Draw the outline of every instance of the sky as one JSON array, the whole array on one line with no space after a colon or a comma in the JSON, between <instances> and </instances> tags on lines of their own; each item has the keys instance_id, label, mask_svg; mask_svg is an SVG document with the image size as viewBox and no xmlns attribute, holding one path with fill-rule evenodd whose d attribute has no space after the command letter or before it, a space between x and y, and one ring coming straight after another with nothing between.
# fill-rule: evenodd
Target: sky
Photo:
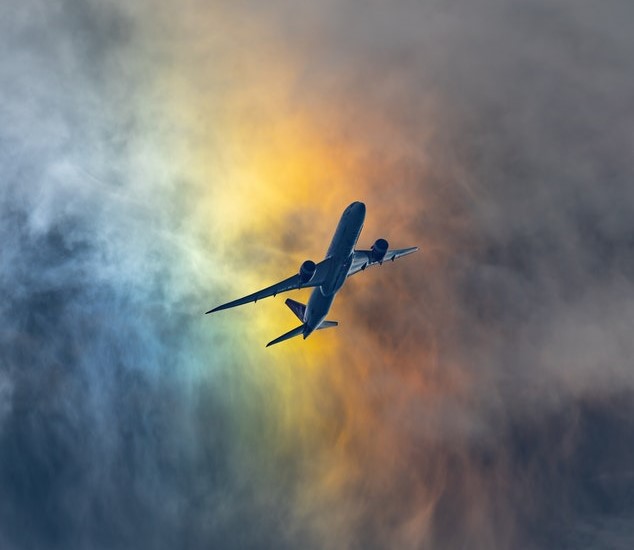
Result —
<instances>
[{"instance_id":1,"label":"sky","mask_svg":"<svg viewBox=\"0 0 634 550\"><path fill-rule=\"evenodd\" d=\"M222 1L24 0L0 5L0 285L0 547L4 549L438 549L627 549L634 544L634 306L634 5L628 0L426 0ZM394 247L420 246L418 254L349 279L329 314L339 327L266 349L265 343L297 325L282 296L206 317L205 310L294 274L304 259L322 259L342 210L355 199L366 203L367 215L360 248L383 236ZM291 296L306 302L306 289Z\"/></svg>"}]
</instances>

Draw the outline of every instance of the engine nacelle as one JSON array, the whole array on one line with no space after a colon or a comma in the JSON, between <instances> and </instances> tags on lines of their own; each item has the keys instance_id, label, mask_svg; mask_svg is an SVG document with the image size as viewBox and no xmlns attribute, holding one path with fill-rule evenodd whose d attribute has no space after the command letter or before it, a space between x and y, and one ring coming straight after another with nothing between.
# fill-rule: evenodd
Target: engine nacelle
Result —
<instances>
[{"instance_id":1,"label":"engine nacelle","mask_svg":"<svg viewBox=\"0 0 634 550\"><path fill-rule=\"evenodd\" d=\"M371 253L372 261L381 263L383 260L389 248L389 244L387 240L380 238L375 241L371 248Z\"/></svg>"},{"instance_id":2,"label":"engine nacelle","mask_svg":"<svg viewBox=\"0 0 634 550\"><path fill-rule=\"evenodd\" d=\"M316 271L316 266L315 262L310 260L305 260L301 265L299 271L299 275L301 283L304 284L308 283L314 276Z\"/></svg>"}]
</instances>

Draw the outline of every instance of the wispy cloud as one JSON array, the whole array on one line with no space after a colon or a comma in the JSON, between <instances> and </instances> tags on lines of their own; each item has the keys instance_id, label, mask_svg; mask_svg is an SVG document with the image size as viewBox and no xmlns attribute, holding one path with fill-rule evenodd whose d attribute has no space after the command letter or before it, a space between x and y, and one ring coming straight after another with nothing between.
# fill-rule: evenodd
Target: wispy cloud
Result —
<instances>
[{"instance_id":1,"label":"wispy cloud","mask_svg":"<svg viewBox=\"0 0 634 550\"><path fill-rule=\"evenodd\" d=\"M471 548L626 548L631 544L633 345L629 332L634 316L632 113L634 84L630 3L494 1L385 3L335 0L306 6L291 2L139 4L31 0L2 9L0 82L0 544L12 548L332 547ZM326 242L339 211L354 197L369 204L363 246L384 235L395 245L421 244L420 255L352 279L334 308L342 330L303 350L264 355L248 339L275 307L239 319L255 329L198 318L210 299L234 285L257 284Z\"/></svg>"}]
</instances>

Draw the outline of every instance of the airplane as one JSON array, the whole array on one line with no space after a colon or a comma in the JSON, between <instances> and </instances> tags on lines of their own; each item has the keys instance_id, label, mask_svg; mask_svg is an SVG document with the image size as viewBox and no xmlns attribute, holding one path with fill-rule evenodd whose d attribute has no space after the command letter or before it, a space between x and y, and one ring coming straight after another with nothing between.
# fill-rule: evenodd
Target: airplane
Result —
<instances>
[{"instance_id":1,"label":"airplane","mask_svg":"<svg viewBox=\"0 0 634 550\"><path fill-rule=\"evenodd\" d=\"M290 299L284 301L302 324L268 343L266 347L271 346L300 335L305 339L315 331L337 326L338 322L325 319L337 293L349 277L374 265L380 265L417 251L418 247L390 250L387 239L380 238L375 241L370 250L355 250L365 219L366 209L364 202L355 201L344 210L324 259L318 263L308 259L302 263L298 273L278 283L259 291L216 307L206 312L206 314L234 307L292 290L304 288L314 288L309 300L306 305Z\"/></svg>"}]
</instances>

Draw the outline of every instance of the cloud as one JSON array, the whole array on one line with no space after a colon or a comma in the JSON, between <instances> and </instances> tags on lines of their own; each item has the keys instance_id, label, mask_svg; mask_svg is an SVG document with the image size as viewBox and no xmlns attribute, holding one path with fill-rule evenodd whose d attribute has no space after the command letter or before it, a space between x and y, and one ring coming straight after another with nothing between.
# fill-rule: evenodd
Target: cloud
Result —
<instances>
[{"instance_id":1,"label":"cloud","mask_svg":"<svg viewBox=\"0 0 634 550\"><path fill-rule=\"evenodd\" d=\"M130 8L116 2L26 2L6 10L0 28L5 56L0 63L0 210L0 295L0 542L9 548L315 547L494 548L628 547L634 537L631 529L632 345L628 332L634 311L631 120L633 83L630 3L554 2L369 2L333 1L305 6L293 2L159 5ZM197 315L219 283L243 285L237 268L259 278L292 247L293 257L327 239L330 222L352 197L369 204L364 244L385 235L394 246L421 244L419 255L350 280L332 314L341 321L340 343L274 357L245 345L247 328L202 324Z\"/></svg>"}]
</instances>

